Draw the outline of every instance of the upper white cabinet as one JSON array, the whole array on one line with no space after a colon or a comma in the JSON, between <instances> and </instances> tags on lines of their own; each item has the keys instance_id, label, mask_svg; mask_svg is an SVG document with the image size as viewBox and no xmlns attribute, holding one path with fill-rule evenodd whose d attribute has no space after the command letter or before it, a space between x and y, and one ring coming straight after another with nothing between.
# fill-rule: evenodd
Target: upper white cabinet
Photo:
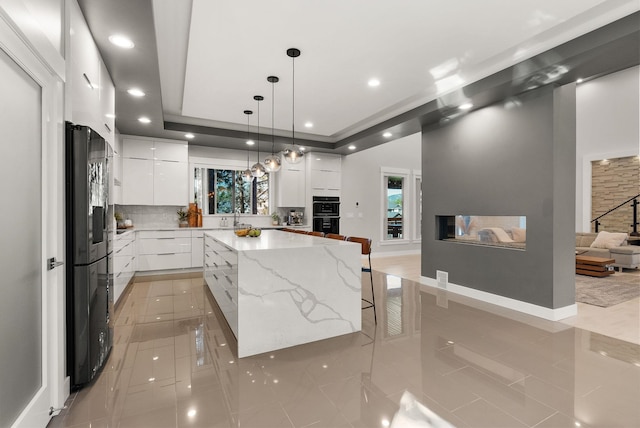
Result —
<instances>
[{"instance_id":1,"label":"upper white cabinet","mask_svg":"<svg viewBox=\"0 0 640 428\"><path fill-rule=\"evenodd\" d=\"M123 167L122 196L122 204L127 205L154 205L154 161L152 160L133 158L122 158Z\"/></svg>"},{"instance_id":2,"label":"upper white cabinet","mask_svg":"<svg viewBox=\"0 0 640 428\"><path fill-rule=\"evenodd\" d=\"M321 196L339 196L341 187L341 156L337 155L321 153L309 153L307 156L307 161L310 172L310 185L312 195Z\"/></svg>"},{"instance_id":3,"label":"upper white cabinet","mask_svg":"<svg viewBox=\"0 0 640 428\"><path fill-rule=\"evenodd\" d=\"M71 23L70 38L70 60L67 72L67 78L66 93L70 103L70 109L71 115L68 119L76 124L89 126L109 142L112 147L114 146L115 89L106 67L103 62L77 2L71 2L71 8L70 19Z\"/></svg>"},{"instance_id":4,"label":"upper white cabinet","mask_svg":"<svg viewBox=\"0 0 640 428\"><path fill-rule=\"evenodd\" d=\"M304 161L297 164L288 164L284 161L282 167L278 173L277 182L277 205L280 207L305 207L306 185L306 171Z\"/></svg>"},{"instance_id":5,"label":"upper white cabinet","mask_svg":"<svg viewBox=\"0 0 640 428\"><path fill-rule=\"evenodd\" d=\"M188 168L188 145L183 141L165 140L161 141L149 139L125 137L123 141L122 153L123 159L122 204L129 205L155 205L186 206L188 202L189 173Z\"/></svg>"},{"instance_id":6,"label":"upper white cabinet","mask_svg":"<svg viewBox=\"0 0 640 428\"><path fill-rule=\"evenodd\" d=\"M154 160L154 140L138 139L134 139L125 137L123 140L122 155L126 158L134 158L141 159Z\"/></svg>"},{"instance_id":7,"label":"upper white cabinet","mask_svg":"<svg viewBox=\"0 0 640 428\"><path fill-rule=\"evenodd\" d=\"M154 159L157 160L163 161L184 162L188 162L188 148L186 143L182 142L170 142L172 143L158 141L154 141Z\"/></svg>"},{"instance_id":8,"label":"upper white cabinet","mask_svg":"<svg viewBox=\"0 0 640 428\"><path fill-rule=\"evenodd\" d=\"M158 160L154 162L153 184L154 188L154 205L188 205L188 163L169 161L160 161Z\"/></svg>"}]
</instances>

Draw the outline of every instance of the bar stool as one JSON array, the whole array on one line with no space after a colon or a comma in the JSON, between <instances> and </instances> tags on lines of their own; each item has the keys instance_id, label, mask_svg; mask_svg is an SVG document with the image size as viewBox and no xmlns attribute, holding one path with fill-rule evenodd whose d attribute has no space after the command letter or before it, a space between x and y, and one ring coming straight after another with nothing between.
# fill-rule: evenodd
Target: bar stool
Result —
<instances>
[{"instance_id":1,"label":"bar stool","mask_svg":"<svg viewBox=\"0 0 640 428\"><path fill-rule=\"evenodd\" d=\"M336 234L332 233L329 233L325 234L325 236L326 238L340 240L345 240L348 238L344 235Z\"/></svg>"},{"instance_id":2,"label":"bar stool","mask_svg":"<svg viewBox=\"0 0 640 428\"><path fill-rule=\"evenodd\" d=\"M324 232L318 231L313 231L308 233L308 234L314 236L323 237L325 236Z\"/></svg>"},{"instance_id":3,"label":"bar stool","mask_svg":"<svg viewBox=\"0 0 640 428\"><path fill-rule=\"evenodd\" d=\"M377 326L377 319L375 303L375 295L373 285L373 280L370 255L371 253L371 239L367 238L355 237L346 237L347 241L361 244L361 255L368 255L368 267L362 267L362 272L367 272L370 274L372 301L362 298L362 300L368 305L361 308L364 309L373 308L374 314L374 321Z\"/></svg>"}]
</instances>

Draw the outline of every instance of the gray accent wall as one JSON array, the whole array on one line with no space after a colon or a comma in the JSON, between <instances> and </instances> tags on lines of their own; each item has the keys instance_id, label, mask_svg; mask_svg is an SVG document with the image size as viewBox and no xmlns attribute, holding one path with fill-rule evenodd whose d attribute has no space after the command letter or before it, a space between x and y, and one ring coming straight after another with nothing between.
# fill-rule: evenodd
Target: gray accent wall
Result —
<instances>
[{"instance_id":1,"label":"gray accent wall","mask_svg":"<svg viewBox=\"0 0 640 428\"><path fill-rule=\"evenodd\" d=\"M575 302L574 258L575 238L575 84L557 88L547 87L529 92L505 104L496 104L467 114L443 124L423 128L422 140L423 210L422 277L436 278L436 270L447 271L451 283L553 309L570 305ZM525 251L492 247L468 245L438 240L436 236L436 217L449 215L527 216L527 242Z\"/></svg>"}]
</instances>

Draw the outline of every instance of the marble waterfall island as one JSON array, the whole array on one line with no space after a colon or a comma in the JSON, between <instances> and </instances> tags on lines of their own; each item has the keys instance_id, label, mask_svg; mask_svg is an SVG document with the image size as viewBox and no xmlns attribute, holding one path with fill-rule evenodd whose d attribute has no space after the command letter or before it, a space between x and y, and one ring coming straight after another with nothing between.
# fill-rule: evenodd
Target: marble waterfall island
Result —
<instances>
[{"instance_id":1,"label":"marble waterfall island","mask_svg":"<svg viewBox=\"0 0 640 428\"><path fill-rule=\"evenodd\" d=\"M204 246L205 257L204 276L209 287L237 340L239 358L360 331L361 327L361 244L274 230L265 230L259 238L237 237L232 231L214 231L205 233Z\"/></svg>"}]
</instances>

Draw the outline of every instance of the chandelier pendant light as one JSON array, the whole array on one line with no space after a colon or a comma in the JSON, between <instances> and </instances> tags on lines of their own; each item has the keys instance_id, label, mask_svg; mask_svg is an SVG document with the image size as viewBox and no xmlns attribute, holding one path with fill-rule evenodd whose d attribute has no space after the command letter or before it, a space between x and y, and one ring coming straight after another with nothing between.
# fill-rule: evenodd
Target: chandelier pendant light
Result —
<instances>
[{"instance_id":1,"label":"chandelier pendant light","mask_svg":"<svg viewBox=\"0 0 640 428\"><path fill-rule=\"evenodd\" d=\"M256 142L257 146L258 157L257 155L258 162L251 167L251 175L256 178L262 177L266 172L265 167L259 162L260 156L260 146L259 148L260 140L260 101L264 100L264 97L259 95L255 95L254 98L258 103L257 113L258 125L258 132L257 130L258 137Z\"/></svg>"},{"instance_id":2,"label":"chandelier pendant light","mask_svg":"<svg viewBox=\"0 0 640 428\"><path fill-rule=\"evenodd\" d=\"M291 164L295 164L300 162L305 154L300 149L296 147L295 142L295 58L301 55L300 49L295 48L291 48L286 51L288 56L292 58L292 146L284 151L284 157L287 162Z\"/></svg>"},{"instance_id":3,"label":"chandelier pendant light","mask_svg":"<svg viewBox=\"0 0 640 428\"><path fill-rule=\"evenodd\" d=\"M243 171L242 176L243 181L248 182L252 182L253 178L252 172L249 165L249 151L247 148L247 169ZM244 110L244 114L248 115L247 116L247 144L250 140L250 129L249 131L250 125L249 121L250 119L250 115L254 113L250 110Z\"/></svg>"},{"instance_id":4,"label":"chandelier pendant light","mask_svg":"<svg viewBox=\"0 0 640 428\"><path fill-rule=\"evenodd\" d=\"M278 172L281 168L281 160L279 156L275 155L275 148L274 125L274 91L275 85L279 80L279 78L275 76L268 76L267 79L272 85L272 112L272 127L271 131L272 145L271 154L264 159L264 165L267 172Z\"/></svg>"}]
</instances>

